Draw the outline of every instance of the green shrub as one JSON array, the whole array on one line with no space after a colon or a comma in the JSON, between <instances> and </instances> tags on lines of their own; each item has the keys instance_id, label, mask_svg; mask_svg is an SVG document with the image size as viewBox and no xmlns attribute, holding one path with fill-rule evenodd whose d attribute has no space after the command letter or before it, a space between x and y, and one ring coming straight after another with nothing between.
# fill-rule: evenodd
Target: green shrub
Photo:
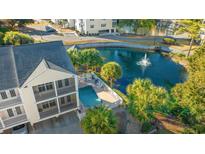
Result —
<instances>
[{"instance_id":1,"label":"green shrub","mask_svg":"<svg viewBox=\"0 0 205 154\"><path fill-rule=\"evenodd\" d=\"M176 44L176 40L172 38L164 38L163 41L165 44L173 45Z\"/></svg>"},{"instance_id":2,"label":"green shrub","mask_svg":"<svg viewBox=\"0 0 205 154\"><path fill-rule=\"evenodd\" d=\"M5 33L9 31L9 29L8 28L0 27L0 32Z\"/></svg>"},{"instance_id":3,"label":"green shrub","mask_svg":"<svg viewBox=\"0 0 205 154\"><path fill-rule=\"evenodd\" d=\"M3 42L4 35L1 31L0 34L0 45L3 45L4 41Z\"/></svg>"},{"instance_id":4,"label":"green shrub","mask_svg":"<svg viewBox=\"0 0 205 154\"><path fill-rule=\"evenodd\" d=\"M7 45L18 45L32 43L34 42L34 39L31 37L29 35L14 31L15 32L11 31L10 32L6 32L3 41L4 39L4 44Z\"/></svg>"},{"instance_id":5,"label":"green shrub","mask_svg":"<svg viewBox=\"0 0 205 154\"><path fill-rule=\"evenodd\" d=\"M95 134L110 134L117 133L117 119L112 110L107 108L108 107L102 106L98 106L100 107L92 108L88 109L86 112L86 116L82 119L81 124L82 130L83 128L84 133Z\"/></svg>"},{"instance_id":6,"label":"green shrub","mask_svg":"<svg viewBox=\"0 0 205 154\"><path fill-rule=\"evenodd\" d=\"M151 131L153 128L154 130L153 124L152 126L150 122L144 122L142 125L141 131L143 132L141 133L147 133Z\"/></svg>"}]
</instances>

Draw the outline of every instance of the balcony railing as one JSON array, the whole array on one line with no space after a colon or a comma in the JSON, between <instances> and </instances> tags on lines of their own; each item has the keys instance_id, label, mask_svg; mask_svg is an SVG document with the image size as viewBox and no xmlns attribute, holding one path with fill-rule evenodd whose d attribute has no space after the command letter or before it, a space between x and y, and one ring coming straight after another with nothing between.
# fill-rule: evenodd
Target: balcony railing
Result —
<instances>
[{"instance_id":1,"label":"balcony railing","mask_svg":"<svg viewBox=\"0 0 205 154\"><path fill-rule=\"evenodd\" d=\"M39 114L41 119L44 118L57 114L58 114L58 108L55 108L51 109L47 111L39 112Z\"/></svg>"},{"instance_id":2,"label":"balcony railing","mask_svg":"<svg viewBox=\"0 0 205 154\"><path fill-rule=\"evenodd\" d=\"M7 127L19 124L25 122L26 124L27 120L26 114L22 114L8 119L3 120L5 127Z\"/></svg>"},{"instance_id":3,"label":"balcony railing","mask_svg":"<svg viewBox=\"0 0 205 154\"><path fill-rule=\"evenodd\" d=\"M66 86L61 88L57 88L57 92L58 96L62 95L76 91L74 84L73 86Z\"/></svg>"},{"instance_id":4,"label":"balcony railing","mask_svg":"<svg viewBox=\"0 0 205 154\"><path fill-rule=\"evenodd\" d=\"M55 90L50 90L48 91L47 91L39 93L34 93L34 94L36 101L37 102L45 100L51 98L56 97Z\"/></svg>"},{"instance_id":5,"label":"balcony railing","mask_svg":"<svg viewBox=\"0 0 205 154\"><path fill-rule=\"evenodd\" d=\"M75 102L76 103L65 104L67 105L60 106L60 111L63 112L73 109L77 107L77 103Z\"/></svg>"},{"instance_id":6,"label":"balcony railing","mask_svg":"<svg viewBox=\"0 0 205 154\"><path fill-rule=\"evenodd\" d=\"M17 97L13 99L5 100L4 100L0 102L0 109L6 108L12 106L20 104L22 104L22 102L20 96Z\"/></svg>"}]
</instances>

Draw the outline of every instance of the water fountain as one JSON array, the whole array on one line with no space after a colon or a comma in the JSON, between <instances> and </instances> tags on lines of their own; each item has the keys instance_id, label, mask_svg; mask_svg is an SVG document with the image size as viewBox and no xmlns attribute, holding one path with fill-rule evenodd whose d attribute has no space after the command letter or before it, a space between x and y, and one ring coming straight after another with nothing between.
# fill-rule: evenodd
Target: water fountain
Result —
<instances>
[{"instance_id":1,"label":"water fountain","mask_svg":"<svg viewBox=\"0 0 205 154\"><path fill-rule=\"evenodd\" d=\"M147 67L147 66L151 65L151 63L149 59L148 57L147 59L147 53L145 53L145 55L141 60L137 62L137 65L139 65L143 67Z\"/></svg>"}]
</instances>

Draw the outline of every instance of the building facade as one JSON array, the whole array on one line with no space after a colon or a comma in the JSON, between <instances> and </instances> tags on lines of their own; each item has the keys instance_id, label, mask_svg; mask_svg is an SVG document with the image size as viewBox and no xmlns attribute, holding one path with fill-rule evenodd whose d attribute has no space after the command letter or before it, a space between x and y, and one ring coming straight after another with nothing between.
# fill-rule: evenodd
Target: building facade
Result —
<instances>
[{"instance_id":1,"label":"building facade","mask_svg":"<svg viewBox=\"0 0 205 154\"><path fill-rule=\"evenodd\" d=\"M57 117L62 114L77 110L79 106L78 80L71 62L61 41L32 44L17 46L0 47L0 132L13 127L26 123L33 125L36 123L53 117Z\"/></svg>"},{"instance_id":2,"label":"building facade","mask_svg":"<svg viewBox=\"0 0 205 154\"><path fill-rule=\"evenodd\" d=\"M80 34L85 35L92 35L107 34L116 33L116 30L117 20L113 19L52 19L51 21L54 23L63 25L64 28L73 28L79 32Z\"/></svg>"},{"instance_id":3,"label":"building facade","mask_svg":"<svg viewBox=\"0 0 205 154\"><path fill-rule=\"evenodd\" d=\"M114 21L111 19L74 19L75 21L75 29L79 31L81 34L90 35L107 34L115 33L116 32L115 23L115 19Z\"/></svg>"}]
</instances>

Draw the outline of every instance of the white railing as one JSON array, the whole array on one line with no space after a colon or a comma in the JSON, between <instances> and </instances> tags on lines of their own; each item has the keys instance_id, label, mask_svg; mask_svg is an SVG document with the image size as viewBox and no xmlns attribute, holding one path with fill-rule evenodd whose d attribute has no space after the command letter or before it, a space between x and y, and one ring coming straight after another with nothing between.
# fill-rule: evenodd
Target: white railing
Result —
<instances>
[{"instance_id":1,"label":"white railing","mask_svg":"<svg viewBox=\"0 0 205 154\"><path fill-rule=\"evenodd\" d=\"M5 127L8 127L19 124L23 122L27 122L27 118L25 113L14 117L3 120Z\"/></svg>"},{"instance_id":2,"label":"white railing","mask_svg":"<svg viewBox=\"0 0 205 154\"><path fill-rule=\"evenodd\" d=\"M18 97L7 100L4 100L0 102L0 109L6 108L12 106L20 104L22 104L22 102L20 96L18 96Z\"/></svg>"},{"instance_id":3,"label":"white railing","mask_svg":"<svg viewBox=\"0 0 205 154\"><path fill-rule=\"evenodd\" d=\"M119 100L119 105L120 104L124 103L123 102L122 98L114 91L101 79L94 73L90 73L95 76L95 79L96 77L99 81L100 79L100 83L101 81L106 87L111 95L115 97L117 99L118 99L116 102L117 104Z\"/></svg>"},{"instance_id":4,"label":"white railing","mask_svg":"<svg viewBox=\"0 0 205 154\"><path fill-rule=\"evenodd\" d=\"M111 105L108 106L112 108L113 108L123 103L123 101L121 97L115 92L101 79L94 73L86 73L81 76L80 77L80 81L86 83L87 85L91 85L96 86L95 82L94 84L93 81L92 76L99 81L100 81L100 83L106 88L106 92L107 91L116 99L118 100ZM84 76L87 78L85 82L83 75Z\"/></svg>"}]
</instances>

